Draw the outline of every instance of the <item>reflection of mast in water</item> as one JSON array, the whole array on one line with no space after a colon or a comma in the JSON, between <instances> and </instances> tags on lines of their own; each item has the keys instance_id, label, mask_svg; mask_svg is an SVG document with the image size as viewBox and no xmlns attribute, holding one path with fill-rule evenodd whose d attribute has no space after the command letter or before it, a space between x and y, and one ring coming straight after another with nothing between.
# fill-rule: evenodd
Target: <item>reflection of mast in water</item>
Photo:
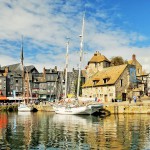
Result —
<instances>
[{"instance_id":1,"label":"reflection of mast in water","mask_svg":"<svg viewBox=\"0 0 150 150\"><path fill-rule=\"evenodd\" d=\"M24 132L23 130L24 134L25 138L24 136L25 147L26 145L28 147L30 145L32 138L31 140L32 130L32 113L30 112L25 112L27 113L22 112L18 112L18 120L19 124L21 124L24 128Z\"/></svg>"},{"instance_id":2,"label":"reflection of mast in water","mask_svg":"<svg viewBox=\"0 0 150 150\"><path fill-rule=\"evenodd\" d=\"M93 134L95 131L96 129L97 131L101 130L101 125L100 127L99 123L93 123L95 122L99 122L99 119L97 117L91 116L84 116L66 115L62 115L56 114L53 116L53 120L54 124L56 121L57 125L57 129L62 129L63 127L63 133L61 133L61 137L58 138L63 138L64 143L65 147L66 148L70 146L74 147L76 149L82 149L83 147L90 148L89 146L91 145L87 144L88 138L91 139L91 134ZM74 143L78 143L78 145L74 145ZM96 137L96 135L94 135L92 136ZM94 122L92 121L95 120Z\"/></svg>"}]
</instances>

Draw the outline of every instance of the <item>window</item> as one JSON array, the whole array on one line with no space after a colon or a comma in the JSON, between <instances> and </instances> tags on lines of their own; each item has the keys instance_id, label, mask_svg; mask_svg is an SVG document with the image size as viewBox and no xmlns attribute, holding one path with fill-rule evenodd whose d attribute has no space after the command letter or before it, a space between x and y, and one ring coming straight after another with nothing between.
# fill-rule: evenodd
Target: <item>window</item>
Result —
<instances>
[{"instance_id":1,"label":"window","mask_svg":"<svg viewBox=\"0 0 150 150\"><path fill-rule=\"evenodd\" d=\"M123 84L123 79L120 79L120 85L122 88Z\"/></svg>"},{"instance_id":2,"label":"window","mask_svg":"<svg viewBox=\"0 0 150 150\"><path fill-rule=\"evenodd\" d=\"M96 80L93 81L94 85L95 85L99 82Z\"/></svg>"},{"instance_id":3,"label":"window","mask_svg":"<svg viewBox=\"0 0 150 150\"><path fill-rule=\"evenodd\" d=\"M98 65L97 61L95 64L95 67L99 66Z\"/></svg>"},{"instance_id":4,"label":"window","mask_svg":"<svg viewBox=\"0 0 150 150\"><path fill-rule=\"evenodd\" d=\"M103 79L103 82L106 83L107 82L107 78Z\"/></svg>"},{"instance_id":5,"label":"window","mask_svg":"<svg viewBox=\"0 0 150 150\"><path fill-rule=\"evenodd\" d=\"M109 96L113 96L113 93L110 93Z\"/></svg>"},{"instance_id":6,"label":"window","mask_svg":"<svg viewBox=\"0 0 150 150\"><path fill-rule=\"evenodd\" d=\"M18 83L18 80L16 80L16 83Z\"/></svg>"},{"instance_id":7,"label":"window","mask_svg":"<svg viewBox=\"0 0 150 150\"><path fill-rule=\"evenodd\" d=\"M103 81L104 84L108 82L110 79L111 78L106 77L108 78L104 78Z\"/></svg>"}]
</instances>

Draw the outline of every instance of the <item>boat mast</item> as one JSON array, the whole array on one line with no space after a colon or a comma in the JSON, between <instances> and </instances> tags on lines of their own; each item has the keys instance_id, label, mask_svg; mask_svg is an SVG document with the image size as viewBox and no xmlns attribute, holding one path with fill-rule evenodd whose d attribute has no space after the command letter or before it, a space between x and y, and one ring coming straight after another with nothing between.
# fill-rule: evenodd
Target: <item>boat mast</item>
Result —
<instances>
[{"instance_id":1,"label":"boat mast","mask_svg":"<svg viewBox=\"0 0 150 150\"><path fill-rule=\"evenodd\" d=\"M26 82L27 92L26 90L27 94L27 104L28 104L30 99L29 98L30 96L31 100L32 103L32 94L31 90L30 81L28 70L26 67L26 76L27 74L26 78Z\"/></svg>"},{"instance_id":2,"label":"boat mast","mask_svg":"<svg viewBox=\"0 0 150 150\"><path fill-rule=\"evenodd\" d=\"M21 50L20 60L21 60L22 74L22 101L24 98L24 66L23 59L24 61L23 48L23 35L22 37Z\"/></svg>"},{"instance_id":3,"label":"boat mast","mask_svg":"<svg viewBox=\"0 0 150 150\"><path fill-rule=\"evenodd\" d=\"M66 60L65 73L65 98L67 98L67 79L68 75L67 77L68 71L68 60L69 46L69 38L67 38L68 40L66 44Z\"/></svg>"},{"instance_id":4,"label":"boat mast","mask_svg":"<svg viewBox=\"0 0 150 150\"><path fill-rule=\"evenodd\" d=\"M80 89L80 85L81 71L81 65L82 61L83 49L83 39L84 27L84 23L85 13L83 14L82 27L82 31L80 37L81 38L80 45L80 55L79 68L78 79L77 92L77 99L79 96Z\"/></svg>"}]
</instances>

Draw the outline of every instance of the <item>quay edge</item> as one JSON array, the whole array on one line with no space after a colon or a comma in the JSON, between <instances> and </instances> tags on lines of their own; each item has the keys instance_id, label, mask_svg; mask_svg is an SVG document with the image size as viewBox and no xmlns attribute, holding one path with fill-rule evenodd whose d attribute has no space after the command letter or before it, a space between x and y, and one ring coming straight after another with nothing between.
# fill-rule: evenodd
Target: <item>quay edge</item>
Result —
<instances>
[{"instance_id":1,"label":"quay edge","mask_svg":"<svg viewBox=\"0 0 150 150\"><path fill-rule=\"evenodd\" d=\"M7 111L11 112L14 111L18 111L18 105L0 105L0 112Z\"/></svg>"},{"instance_id":2,"label":"quay edge","mask_svg":"<svg viewBox=\"0 0 150 150\"><path fill-rule=\"evenodd\" d=\"M116 102L118 103L113 104L115 103L108 104L104 104L103 109L109 112L111 113L109 114L150 114L150 102L148 103L139 102L135 103L126 103Z\"/></svg>"}]
</instances>

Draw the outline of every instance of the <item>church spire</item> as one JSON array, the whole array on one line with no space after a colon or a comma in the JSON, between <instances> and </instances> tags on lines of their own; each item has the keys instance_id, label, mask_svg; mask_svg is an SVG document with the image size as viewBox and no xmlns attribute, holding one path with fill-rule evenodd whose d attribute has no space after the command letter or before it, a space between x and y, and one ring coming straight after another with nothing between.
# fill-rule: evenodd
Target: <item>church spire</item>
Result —
<instances>
[{"instance_id":1,"label":"church spire","mask_svg":"<svg viewBox=\"0 0 150 150\"><path fill-rule=\"evenodd\" d=\"M22 66L23 64L24 57L23 52L23 37L22 35L22 39L21 50L21 55L20 56Z\"/></svg>"}]
</instances>

